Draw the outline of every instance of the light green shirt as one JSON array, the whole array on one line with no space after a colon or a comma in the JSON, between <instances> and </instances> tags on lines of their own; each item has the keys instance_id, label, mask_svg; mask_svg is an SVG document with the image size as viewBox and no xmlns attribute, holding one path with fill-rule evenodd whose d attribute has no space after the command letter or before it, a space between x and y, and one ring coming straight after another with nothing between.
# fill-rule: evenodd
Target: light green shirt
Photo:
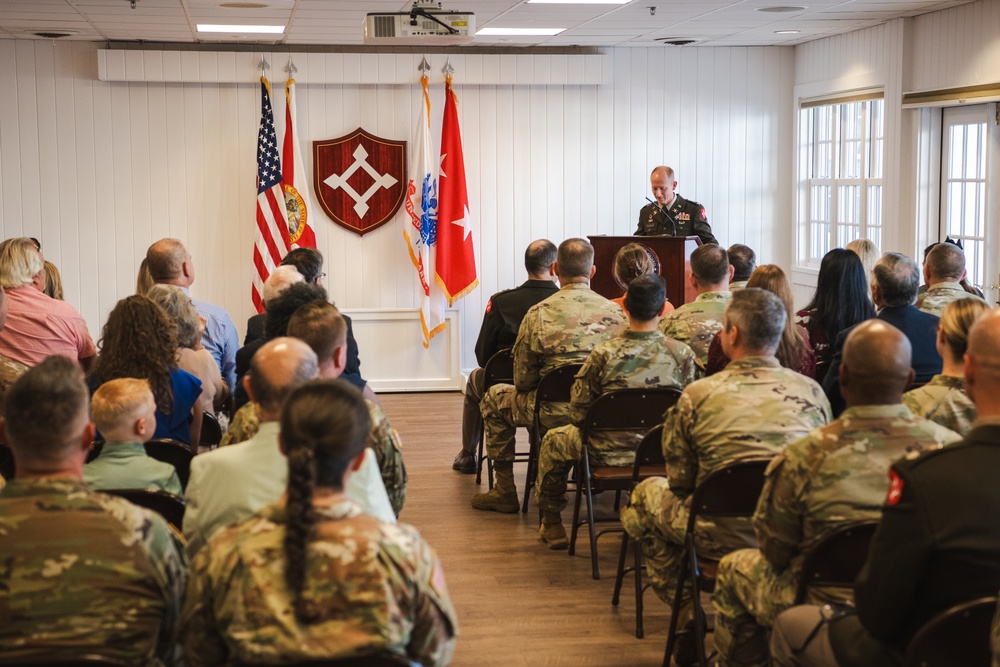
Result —
<instances>
[{"instance_id":1,"label":"light green shirt","mask_svg":"<svg viewBox=\"0 0 1000 667\"><path fill-rule=\"evenodd\" d=\"M92 490L115 489L158 489L180 496L183 492L176 470L172 465L154 459L147 454L143 445L138 442L105 442L97 459L84 466L83 479Z\"/></svg>"}]
</instances>

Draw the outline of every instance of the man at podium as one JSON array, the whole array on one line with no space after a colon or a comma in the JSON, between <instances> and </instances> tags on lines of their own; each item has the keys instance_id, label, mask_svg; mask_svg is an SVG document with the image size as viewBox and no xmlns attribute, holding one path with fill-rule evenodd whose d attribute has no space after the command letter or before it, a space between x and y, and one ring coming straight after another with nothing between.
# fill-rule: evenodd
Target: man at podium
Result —
<instances>
[{"instance_id":1,"label":"man at podium","mask_svg":"<svg viewBox=\"0 0 1000 667\"><path fill-rule=\"evenodd\" d=\"M718 243L707 220L705 209L701 204L683 198L675 192L677 183L673 169L667 166L658 166L653 169L650 178L652 190L655 200L641 209L635 236L698 236L703 244Z\"/></svg>"}]
</instances>

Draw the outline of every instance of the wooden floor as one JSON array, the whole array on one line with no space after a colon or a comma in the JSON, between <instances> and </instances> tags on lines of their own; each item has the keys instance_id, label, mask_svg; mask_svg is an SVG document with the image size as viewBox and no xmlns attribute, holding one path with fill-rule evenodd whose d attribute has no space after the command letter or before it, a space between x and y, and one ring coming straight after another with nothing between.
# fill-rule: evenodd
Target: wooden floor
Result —
<instances>
[{"instance_id":1,"label":"wooden floor","mask_svg":"<svg viewBox=\"0 0 1000 667\"><path fill-rule=\"evenodd\" d=\"M634 587L628 579L618 609L610 605L620 538L615 533L600 542L601 580L592 580L587 531L581 532L576 556L550 551L537 538L537 507L532 505L528 514L508 515L472 510L469 498L479 491L474 476L452 472L451 463L460 446L462 394L458 393L429 393L425 394L384 394L379 396L384 411L401 436L409 479L407 499L400 519L417 527L441 558L461 627L453 664L459 667L575 665L661 665L666 640L667 608L650 590L645 595L645 639L634 637ZM519 497L523 492L524 465L515 466ZM518 445L523 446L527 434L518 430ZM572 515L565 511L563 518L568 531Z\"/></svg>"}]
</instances>

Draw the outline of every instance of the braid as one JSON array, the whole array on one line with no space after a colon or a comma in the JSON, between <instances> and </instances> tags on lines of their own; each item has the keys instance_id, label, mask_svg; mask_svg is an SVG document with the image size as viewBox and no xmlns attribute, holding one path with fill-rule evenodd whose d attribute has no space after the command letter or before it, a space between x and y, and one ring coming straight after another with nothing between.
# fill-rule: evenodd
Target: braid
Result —
<instances>
[{"instance_id":1,"label":"braid","mask_svg":"<svg viewBox=\"0 0 1000 667\"><path fill-rule=\"evenodd\" d=\"M316 611L302 598L307 564L307 549L315 523L315 516L312 500L315 478L315 463L311 444L297 447L288 453L289 476L288 480L286 509L287 523L284 541L285 565L285 580L294 595L294 611L297 621L308 624L316 619Z\"/></svg>"}]
</instances>

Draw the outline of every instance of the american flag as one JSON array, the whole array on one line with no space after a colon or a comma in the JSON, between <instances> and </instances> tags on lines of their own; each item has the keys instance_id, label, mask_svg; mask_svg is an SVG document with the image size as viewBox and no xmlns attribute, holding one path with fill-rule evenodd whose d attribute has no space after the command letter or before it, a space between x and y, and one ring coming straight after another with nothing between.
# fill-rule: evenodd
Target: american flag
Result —
<instances>
[{"instance_id":1,"label":"american flag","mask_svg":"<svg viewBox=\"0 0 1000 667\"><path fill-rule=\"evenodd\" d=\"M271 271L279 264L282 256L288 250L286 241L288 226L286 206L281 184L282 180L280 149L275 133L269 83L265 77L261 77L261 112L258 135L257 162L257 200L256 215L257 231L253 259L256 270L252 287L252 299L258 313L263 312L262 288Z\"/></svg>"}]
</instances>

